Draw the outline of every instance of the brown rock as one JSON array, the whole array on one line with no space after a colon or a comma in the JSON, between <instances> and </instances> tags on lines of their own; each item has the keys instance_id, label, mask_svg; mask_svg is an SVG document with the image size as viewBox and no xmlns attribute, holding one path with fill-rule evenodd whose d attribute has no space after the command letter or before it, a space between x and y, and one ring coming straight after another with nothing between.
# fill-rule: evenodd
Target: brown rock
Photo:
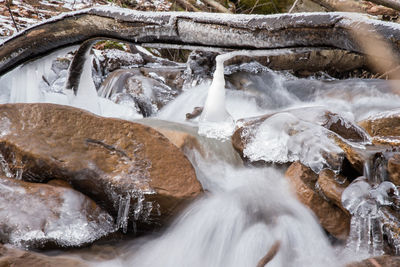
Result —
<instances>
[{"instance_id":1,"label":"brown rock","mask_svg":"<svg viewBox=\"0 0 400 267\"><path fill-rule=\"evenodd\" d=\"M380 256L371 258L358 262L351 263L346 265L346 267L389 267L400 266L400 258L399 256L395 256L383 255L384 256Z\"/></svg>"},{"instance_id":2,"label":"brown rock","mask_svg":"<svg viewBox=\"0 0 400 267\"><path fill-rule=\"evenodd\" d=\"M351 164L354 169L358 171L358 173L362 174L363 172L363 167L365 159L360 151L350 143L345 140L345 139L334 136L335 143L342 149L347 159Z\"/></svg>"},{"instance_id":3,"label":"brown rock","mask_svg":"<svg viewBox=\"0 0 400 267\"><path fill-rule=\"evenodd\" d=\"M75 188L103 204L114 216L128 212L132 213L134 208L140 213L135 215L135 221L154 223L159 223L173 214L181 204L198 196L202 191L201 185L197 180L192 166L182 152L160 133L146 126L122 120L99 117L85 111L65 106L49 104L7 104L0 106L0 117L5 128L1 128L0 141L0 151L9 165L11 172L22 171L22 179L30 181L45 182L51 179L59 179L67 181Z\"/></svg>"},{"instance_id":4,"label":"brown rock","mask_svg":"<svg viewBox=\"0 0 400 267\"><path fill-rule=\"evenodd\" d=\"M369 118L360 122L359 121L359 125L365 129L371 136L388 137L396 137L400 136L400 113L391 113L393 114L384 115L377 117L373 118Z\"/></svg>"},{"instance_id":5,"label":"brown rock","mask_svg":"<svg viewBox=\"0 0 400 267\"><path fill-rule=\"evenodd\" d=\"M388 172L390 181L396 185L397 186L399 186L400 184L400 154L394 154L388 161Z\"/></svg>"},{"instance_id":6,"label":"brown rock","mask_svg":"<svg viewBox=\"0 0 400 267\"><path fill-rule=\"evenodd\" d=\"M66 247L76 247L88 244L115 231L114 221L111 215L104 211L86 196L70 188L52 185L26 182L10 178L0 177L0 242L5 243L9 243L20 247L27 248Z\"/></svg>"},{"instance_id":7,"label":"brown rock","mask_svg":"<svg viewBox=\"0 0 400 267\"><path fill-rule=\"evenodd\" d=\"M347 211L342 205L341 200L341 196L344 190L349 184L348 180L344 177L340 175L336 175L333 171L326 169L320 172L318 179L318 183L324 195L337 206L347 213Z\"/></svg>"},{"instance_id":8,"label":"brown rock","mask_svg":"<svg viewBox=\"0 0 400 267\"><path fill-rule=\"evenodd\" d=\"M318 218L322 227L335 237L341 239L346 239L349 233L350 223L350 218L349 214L345 212L335 205L330 203L314 191L315 187L315 183L319 177L310 169L297 161L290 166L285 175L293 187L299 200L313 211Z\"/></svg>"},{"instance_id":9,"label":"brown rock","mask_svg":"<svg viewBox=\"0 0 400 267\"><path fill-rule=\"evenodd\" d=\"M22 267L26 266L33 267L57 267L61 266L66 267L83 267L88 266L80 261L76 259L72 258L57 256L48 256L41 254L29 251L21 250L8 246L0 244L0 267L10 267L8 266L17 267Z\"/></svg>"}]
</instances>

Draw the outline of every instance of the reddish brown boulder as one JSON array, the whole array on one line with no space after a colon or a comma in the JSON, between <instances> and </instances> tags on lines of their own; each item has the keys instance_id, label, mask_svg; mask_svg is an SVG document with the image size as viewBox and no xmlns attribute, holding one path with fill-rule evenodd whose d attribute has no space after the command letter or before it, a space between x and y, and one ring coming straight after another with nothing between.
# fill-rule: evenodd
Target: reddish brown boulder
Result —
<instances>
[{"instance_id":1,"label":"reddish brown boulder","mask_svg":"<svg viewBox=\"0 0 400 267\"><path fill-rule=\"evenodd\" d=\"M342 206L341 197L342 194L345 189L349 184L348 180L344 177L340 175L335 175L335 173L328 169L324 169L326 170L321 171L318 178L318 183L323 194L338 207L342 209L343 211L347 213L347 210Z\"/></svg>"},{"instance_id":2,"label":"reddish brown boulder","mask_svg":"<svg viewBox=\"0 0 400 267\"><path fill-rule=\"evenodd\" d=\"M51 104L0 104L0 116L2 124L0 131L0 150L12 173L22 172L22 179L29 181L45 182L51 179L59 179L67 181L76 189L86 194L106 207L115 216L119 213L119 218L151 223L159 223L173 214L181 204L196 197L202 192L202 188L196 177L193 167L181 151L160 133L149 127L123 120L99 117L88 112L71 107Z\"/></svg>"},{"instance_id":3,"label":"reddish brown boulder","mask_svg":"<svg viewBox=\"0 0 400 267\"><path fill-rule=\"evenodd\" d=\"M335 237L344 240L348 236L350 225L350 215L335 205L327 201L317 193L315 191L315 184L318 178L318 176L309 168L296 161L288 169L285 175L292 186L299 200L313 211L319 220L322 227Z\"/></svg>"},{"instance_id":4,"label":"reddish brown boulder","mask_svg":"<svg viewBox=\"0 0 400 267\"><path fill-rule=\"evenodd\" d=\"M393 113L382 114L359 122L359 125L365 129L371 136L388 137L396 137L400 136L400 112L391 112Z\"/></svg>"},{"instance_id":5,"label":"reddish brown boulder","mask_svg":"<svg viewBox=\"0 0 400 267\"><path fill-rule=\"evenodd\" d=\"M113 217L103 210L93 201L83 194L65 186L61 186L26 182L10 178L0 177L0 242L12 244L19 247L28 248L67 247L75 247L89 244L98 239L116 231Z\"/></svg>"},{"instance_id":6,"label":"reddish brown boulder","mask_svg":"<svg viewBox=\"0 0 400 267\"><path fill-rule=\"evenodd\" d=\"M388 160L387 171L388 169L389 178L391 182L398 186L400 185L400 154L395 154Z\"/></svg>"},{"instance_id":7,"label":"reddish brown boulder","mask_svg":"<svg viewBox=\"0 0 400 267\"><path fill-rule=\"evenodd\" d=\"M80 261L76 259L72 258L57 256L48 256L41 254L29 251L21 250L8 246L0 244L0 267L23 267L27 266L32 267L57 267L61 266L66 267L83 267L88 266Z\"/></svg>"}]
</instances>

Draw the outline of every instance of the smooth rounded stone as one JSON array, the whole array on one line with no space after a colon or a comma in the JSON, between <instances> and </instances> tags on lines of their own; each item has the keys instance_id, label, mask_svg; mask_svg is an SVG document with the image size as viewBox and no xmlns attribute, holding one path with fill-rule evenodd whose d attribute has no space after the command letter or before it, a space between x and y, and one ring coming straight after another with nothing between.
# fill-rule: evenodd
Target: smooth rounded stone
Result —
<instances>
[{"instance_id":1,"label":"smooth rounded stone","mask_svg":"<svg viewBox=\"0 0 400 267\"><path fill-rule=\"evenodd\" d=\"M321 190L325 196L337 206L343 210L343 211L347 211L346 210L342 205L341 198L342 194L345 189L349 184L349 182L345 177L341 175L337 175L332 171L328 169L326 169L321 171L318 177L318 184Z\"/></svg>"},{"instance_id":2,"label":"smooth rounded stone","mask_svg":"<svg viewBox=\"0 0 400 267\"><path fill-rule=\"evenodd\" d=\"M318 176L309 168L298 162L294 162L287 170L285 176L289 181L293 188L298 198L301 202L312 210L317 217L322 227L338 239L345 240L349 234L350 224L350 215L346 212L345 212L337 206L327 201L315 191L315 184L318 178Z\"/></svg>"},{"instance_id":3,"label":"smooth rounded stone","mask_svg":"<svg viewBox=\"0 0 400 267\"><path fill-rule=\"evenodd\" d=\"M346 265L346 267L391 267L400 266L400 257L398 256L382 255L384 256L380 256L371 258L358 262L354 262Z\"/></svg>"},{"instance_id":4,"label":"smooth rounded stone","mask_svg":"<svg viewBox=\"0 0 400 267\"><path fill-rule=\"evenodd\" d=\"M302 108L284 111L278 113L268 114L248 119L239 120L236 124L241 126L236 130L232 136L232 143L234 147L245 160L252 162L268 162L283 163L292 162L298 160L307 165L317 172L327 167L338 170L342 167L343 156L345 156L358 172L362 172L363 162L362 156L351 144L348 140L355 142L367 142L369 138L368 134L361 128L342 117L323 108L315 107L310 108ZM271 137L265 136L261 136L271 130L278 131L278 139L273 142L269 141ZM290 144L294 143L295 146L298 142L290 140L300 139L300 142L305 144L300 147L296 147ZM268 129L259 129L269 125ZM272 158L275 153L277 155L276 159ZM305 138L307 134L310 138ZM256 153L251 152L256 149Z\"/></svg>"},{"instance_id":5,"label":"smooth rounded stone","mask_svg":"<svg viewBox=\"0 0 400 267\"><path fill-rule=\"evenodd\" d=\"M78 259L60 256L49 256L42 254L24 250L17 249L9 245L4 245L0 244L0 266L3 267L13 266L14 267L22 267L26 266L33 267L57 267L61 266L66 267L87 267L87 265Z\"/></svg>"},{"instance_id":6,"label":"smooth rounded stone","mask_svg":"<svg viewBox=\"0 0 400 267\"><path fill-rule=\"evenodd\" d=\"M20 173L22 179L29 181L45 182L51 179L59 179L67 181L76 189L91 197L95 201L102 204L113 216L118 217L117 223L126 231L128 221L150 224L152 228L167 220L186 203L202 193L202 188L196 177L194 169L183 153L162 134L147 126L118 119L100 117L85 111L71 107L51 104L0 104L0 116L2 123L0 129L0 151L12 174Z\"/></svg>"},{"instance_id":7,"label":"smooth rounded stone","mask_svg":"<svg viewBox=\"0 0 400 267\"><path fill-rule=\"evenodd\" d=\"M394 110L380 113L362 121L357 123L362 127L372 136L380 137L380 141L383 142L386 138L389 142L392 137L400 137L400 110Z\"/></svg>"},{"instance_id":8,"label":"smooth rounded stone","mask_svg":"<svg viewBox=\"0 0 400 267\"><path fill-rule=\"evenodd\" d=\"M388 171L390 181L395 184L395 185L400 186L400 154L394 154L388 161L387 169Z\"/></svg>"},{"instance_id":9,"label":"smooth rounded stone","mask_svg":"<svg viewBox=\"0 0 400 267\"><path fill-rule=\"evenodd\" d=\"M103 210L92 200L71 188L63 186L35 183L31 183L9 178L0 177L0 242L7 243L23 248L71 247L77 247L91 243L116 231L114 220L110 214Z\"/></svg>"}]
</instances>

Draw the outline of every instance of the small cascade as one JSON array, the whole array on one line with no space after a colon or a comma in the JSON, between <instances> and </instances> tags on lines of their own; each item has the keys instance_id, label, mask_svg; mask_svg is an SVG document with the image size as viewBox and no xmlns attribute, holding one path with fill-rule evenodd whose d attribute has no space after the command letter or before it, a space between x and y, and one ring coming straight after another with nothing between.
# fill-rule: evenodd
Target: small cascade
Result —
<instances>
[{"instance_id":1,"label":"small cascade","mask_svg":"<svg viewBox=\"0 0 400 267\"><path fill-rule=\"evenodd\" d=\"M85 55L85 60L77 91L76 96L70 95L70 103L74 106L80 108L85 109L96 114L101 115L101 108L99 102L96 88L92 78L92 67L93 57L89 48Z\"/></svg>"}]
</instances>

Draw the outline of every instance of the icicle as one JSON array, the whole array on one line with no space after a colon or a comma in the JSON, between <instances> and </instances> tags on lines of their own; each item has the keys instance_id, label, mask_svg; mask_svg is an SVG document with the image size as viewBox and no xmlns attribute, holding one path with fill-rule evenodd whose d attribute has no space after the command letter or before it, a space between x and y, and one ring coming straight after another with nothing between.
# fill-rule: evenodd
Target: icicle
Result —
<instances>
[{"instance_id":1,"label":"icicle","mask_svg":"<svg viewBox=\"0 0 400 267\"><path fill-rule=\"evenodd\" d=\"M120 196L119 205L119 207L117 219L117 226L118 230L120 227L125 234L127 231L128 224L129 218L129 213L130 207L131 197L130 193L127 193L126 197Z\"/></svg>"}]
</instances>

